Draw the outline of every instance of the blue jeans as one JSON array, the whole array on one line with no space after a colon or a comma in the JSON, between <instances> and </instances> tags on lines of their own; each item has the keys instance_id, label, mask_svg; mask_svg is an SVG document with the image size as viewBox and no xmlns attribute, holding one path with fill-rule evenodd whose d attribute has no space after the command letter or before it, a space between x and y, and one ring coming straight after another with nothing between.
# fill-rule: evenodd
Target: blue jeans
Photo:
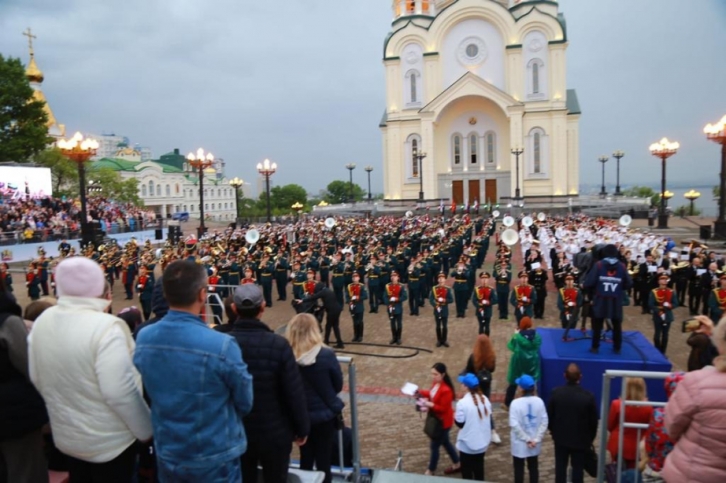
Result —
<instances>
[{"instance_id":1,"label":"blue jeans","mask_svg":"<svg viewBox=\"0 0 726 483\"><path fill-rule=\"evenodd\" d=\"M157 458L157 469L158 479L160 483L196 483L202 481L209 483L241 483L242 481L240 457L226 462L209 467L188 467L183 464L175 464L167 462Z\"/></svg>"},{"instance_id":2,"label":"blue jeans","mask_svg":"<svg viewBox=\"0 0 726 483\"><path fill-rule=\"evenodd\" d=\"M432 472L436 470L438 464L440 447L442 444L454 464L459 464L459 456L449 437L450 428L443 430L439 438L430 440L430 460L428 468Z\"/></svg>"}]
</instances>

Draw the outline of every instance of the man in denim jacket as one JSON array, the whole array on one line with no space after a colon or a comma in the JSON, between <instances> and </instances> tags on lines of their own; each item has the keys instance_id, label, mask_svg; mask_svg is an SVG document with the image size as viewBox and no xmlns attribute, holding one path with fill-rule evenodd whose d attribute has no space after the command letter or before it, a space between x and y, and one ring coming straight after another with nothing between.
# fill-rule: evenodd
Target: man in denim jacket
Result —
<instances>
[{"instance_id":1,"label":"man in denim jacket","mask_svg":"<svg viewBox=\"0 0 726 483\"><path fill-rule=\"evenodd\" d=\"M163 319L139 333L134 358L134 362L142 376L145 388L151 400L154 440L160 482L241 482L240 456L245 452L248 443L241 419L251 411L253 400L252 379L242 358L240 347L232 337L209 329L198 316L205 306L207 286L207 275L203 266L187 260L173 262L164 272L162 282L165 296L170 306L169 312Z\"/></svg>"}]
</instances>

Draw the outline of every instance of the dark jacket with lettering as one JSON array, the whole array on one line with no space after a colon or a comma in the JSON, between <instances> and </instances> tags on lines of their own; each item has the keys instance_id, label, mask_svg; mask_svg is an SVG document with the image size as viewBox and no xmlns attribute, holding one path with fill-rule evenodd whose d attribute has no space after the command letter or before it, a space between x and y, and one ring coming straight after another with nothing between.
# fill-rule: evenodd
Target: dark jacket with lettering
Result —
<instances>
[{"instance_id":1,"label":"dark jacket with lettering","mask_svg":"<svg viewBox=\"0 0 726 483\"><path fill-rule=\"evenodd\" d=\"M605 318L622 320L622 311L624 292L632 288L632 280L624 264L614 258L608 258L596 263L588 274L583 286L593 292L591 305L592 314L594 318Z\"/></svg>"}]
</instances>

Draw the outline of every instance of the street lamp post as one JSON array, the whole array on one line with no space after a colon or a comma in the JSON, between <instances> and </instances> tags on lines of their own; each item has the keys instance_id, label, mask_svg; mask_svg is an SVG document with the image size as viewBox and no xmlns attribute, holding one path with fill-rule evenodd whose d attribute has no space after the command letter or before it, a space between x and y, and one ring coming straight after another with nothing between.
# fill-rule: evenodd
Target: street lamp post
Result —
<instances>
[{"instance_id":1,"label":"street lamp post","mask_svg":"<svg viewBox=\"0 0 726 483\"><path fill-rule=\"evenodd\" d=\"M207 153L205 156L203 148L199 148L195 154L190 152L186 157L190 167L197 171L199 182L200 214L200 225L198 228L198 237L201 238L206 232L204 209L204 189L203 185L204 177L204 170L210 167L214 161L214 157L212 153Z\"/></svg>"},{"instance_id":2,"label":"street lamp post","mask_svg":"<svg viewBox=\"0 0 726 483\"><path fill-rule=\"evenodd\" d=\"M371 186L371 172L372 172L374 168L373 167L369 165L364 168L364 169L367 173L368 189L368 202L370 203L372 199Z\"/></svg>"},{"instance_id":3,"label":"street lamp post","mask_svg":"<svg viewBox=\"0 0 726 483\"><path fill-rule=\"evenodd\" d=\"M258 173L265 177L266 185L266 199L267 203L266 207L267 217L267 222L270 223L271 221L271 210L270 187L270 178L276 171L277 167L276 163L268 161L270 159L266 159L261 163L257 163L257 169Z\"/></svg>"},{"instance_id":4,"label":"street lamp post","mask_svg":"<svg viewBox=\"0 0 726 483\"><path fill-rule=\"evenodd\" d=\"M608 156L603 155L598 158L598 160L602 165L601 189L601 190L600 194L601 198L606 198L607 194L605 187L605 165L609 158Z\"/></svg>"},{"instance_id":5,"label":"street lamp post","mask_svg":"<svg viewBox=\"0 0 726 483\"><path fill-rule=\"evenodd\" d=\"M516 180L515 199L518 200L520 199L520 195L519 174L519 156L524 152L523 148L518 148L516 149L512 149L511 152L516 158Z\"/></svg>"},{"instance_id":6,"label":"street lamp post","mask_svg":"<svg viewBox=\"0 0 726 483\"><path fill-rule=\"evenodd\" d=\"M419 202L424 202L423 182L422 163L423 159L427 156L425 152L419 151L415 148L413 151L413 156L417 161L419 167L418 171L418 175L420 184L419 198Z\"/></svg>"},{"instance_id":7,"label":"street lamp post","mask_svg":"<svg viewBox=\"0 0 726 483\"><path fill-rule=\"evenodd\" d=\"M690 203L689 212L689 216L694 216L695 211L694 207L694 203L701 195L701 193L692 189L691 190L685 193L684 196Z\"/></svg>"},{"instance_id":8,"label":"street lamp post","mask_svg":"<svg viewBox=\"0 0 726 483\"><path fill-rule=\"evenodd\" d=\"M614 195L617 196L623 196L620 187L620 160L624 157L625 153L622 150L618 150L613 153L613 157L616 158L617 163L616 166L616 189Z\"/></svg>"},{"instance_id":9,"label":"street lamp post","mask_svg":"<svg viewBox=\"0 0 726 483\"><path fill-rule=\"evenodd\" d=\"M93 139L83 139L82 133L77 132L73 137L67 140L61 139L56 143L62 154L73 161L77 162L79 178L79 187L81 206L81 226L82 244L83 248L93 241L92 236L88 229L88 222L86 200L85 164L89 159L95 155L100 143Z\"/></svg>"},{"instance_id":10,"label":"street lamp post","mask_svg":"<svg viewBox=\"0 0 726 483\"><path fill-rule=\"evenodd\" d=\"M290 207L296 212L296 216L299 221L299 217L300 218L302 210L304 206L300 202L296 202Z\"/></svg>"},{"instance_id":11,"label":"street lamp post","mask_svg":"<svg viewBox=\"0 0 726 483\"><path fill-rule=\"evenodd\" d=\"M661 159L662 176L661 177L661 189L660 204L657 229L668 229L668 216L666 210L666 199L665 195L666 191L666 160L670 157L676 154L680 146L678 142L671 142L666 138L664 138L657 143L652 144L649 148L652 155Z\"/></svg>"},{"instance_id":12,"label":"street lamp post","mask_svg":"<svg viewBox=\"0 0 726 483\"><path fill-rule=\"evenodd\" d=\"M721 145L721 165L719 190L719 200L718 204L719 210L718 218L714 224L714 229L715 235L721 238L726 238L726 115L717 124L709 124L703 129L708 139Z\"/></svg>"},{"instance_id":13,"label":"street lamp post","mask_svg":"<svg viewBox=\"0 0 726 483\"><path fill-rule=\"evenodd\" d=\"M352 203L354 202L353 187L352 173L356 166L356 164L354 163L350 163L345 166L349 171L350 176L349 181L349 202Z\"/></svg>"},{"instance_id":14,"label":"street lamp post","mask_svg":"<svg viewBox=\"0 0 726 483\"><path fill-rule=\"evenodd\" d=\"M243 186L244 182L241 178L236 177L229 181L229 185L235 190L235 210L236 216L235 221L240 218L239 205L238 206L239 198L239 189Z\"/></svg>"}]
</instances>

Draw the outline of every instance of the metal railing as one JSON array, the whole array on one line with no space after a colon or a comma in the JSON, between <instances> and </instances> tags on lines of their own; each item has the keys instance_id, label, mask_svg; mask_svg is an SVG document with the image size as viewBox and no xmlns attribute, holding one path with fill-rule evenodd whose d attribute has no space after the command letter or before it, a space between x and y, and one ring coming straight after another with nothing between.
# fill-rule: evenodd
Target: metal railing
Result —
<instances>
[{"instance_id":1,"label":"metal railing","mask_svg":"<svg viewBox=\"0 0 726 483\"><path fill-rule=\"evenodd\" d=\"M82 236L80 227L76 229L66 228L59 229L47 228L32 230L17 230L0 232L0 246L8 246L22 244L41 243L59 241L64 239L69 240L79 239ZM111 235L126 233L133 233L156 229L162 229L166 226L164 220L158 220L153 222L147 222L133 226L113 223L107 227L106 234Z\"/></svg>"},{"instance_id":2,"label":"metal railing","mask_svg":"<svg viewBox=\"0 0 726 483\"><path fill-rule=\"evenodd\" d=\"M598 458L597 483L605 482L605 473L608 433L608 424L610 404L610 393L612 378L639 377L645 379L656 379L663 380L672 374L668 372L660 372L613 370L608 370L604 373L601 403L600 434L600 445ZM621 386L619 423L618 448L616 482L621 483L623 470L623 446L625 429L636 429L638 445L636 451L635 468L638 472L641 431L648 429L649 424L631 423L625 422L626 406L641 406L664 407L667 402L655 401L642 401L626 400L626 385L623 380Z\"/></svg>"}]
</instances>

